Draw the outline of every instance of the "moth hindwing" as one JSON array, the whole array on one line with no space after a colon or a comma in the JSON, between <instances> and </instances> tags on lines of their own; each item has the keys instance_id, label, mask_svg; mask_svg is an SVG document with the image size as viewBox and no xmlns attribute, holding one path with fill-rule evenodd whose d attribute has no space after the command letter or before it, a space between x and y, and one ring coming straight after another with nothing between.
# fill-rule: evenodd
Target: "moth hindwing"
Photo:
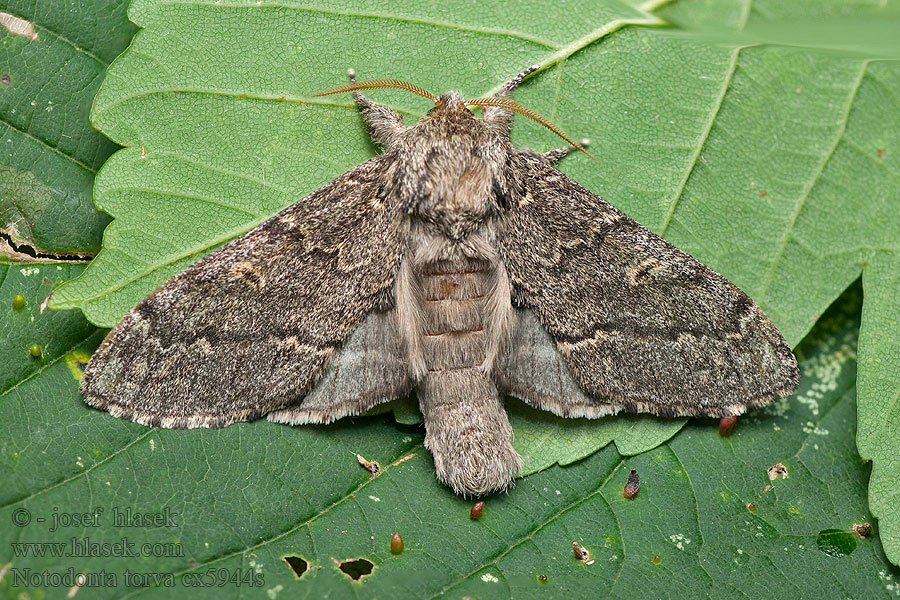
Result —
<instances>
[{"instance_id":1,"label":"moth hindwing","mask_svg":"<svg viewBox=\"0 0 900 600\"><path fill-rule=\"evenodd\" d=\"M776 328L747 296L723 277L654 234L554 168L553 163L580 144L542 154L512 147L508 135L516 111L564 134L547 120L511 100L510 94L534 66L509 81L495 97L465 101L455 91L436 96L398 79L354 82L326 93L352 91L373 139L384 147L383 153L348 172L172 278L133 308L106 338L83 374L81 390L88 403L124 418L162 427L215 427L268 415L270 420L292 424L332 422L416 389L438 478L460 494L477 496L509 487L522 461L511 445L512 432L501 398L512 393L531 405L565 417L599 417L623 410L664 415L733 416L793 392L799 377L794 356ZM359 90L395 86L427 97L436 104L420 121L407 127L397 113L366 98ZM482 119L465 108L473 103L485 107Z\"/></svg>"}]
</instances>

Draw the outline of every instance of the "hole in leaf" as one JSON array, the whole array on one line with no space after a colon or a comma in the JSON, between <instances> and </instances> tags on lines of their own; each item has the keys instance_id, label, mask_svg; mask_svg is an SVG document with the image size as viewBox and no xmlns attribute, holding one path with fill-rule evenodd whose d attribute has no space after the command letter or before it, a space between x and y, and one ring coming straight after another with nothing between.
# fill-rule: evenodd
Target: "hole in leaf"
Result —
<instances>
[{"instance_id":1,"label":"hole in leaf","mask_svg":"<svg viewBox=\"0 0 900 600\"><path fill-rule=\"evenodd\" d=\"M855 535L847 531L836 529L826 529L819 532L816 542L819 550L830 556L839 558L848 555L854 551L857 545L857 540Z\"/></svg>"},{"instance_id":2,"label":"hole in leaf","mask_svg":"<svg viewBox=\"0 0 900 600\"><path fill-rule=\"evenodd\" d=\"M359 581L365 576L371 574L374 568L374 564L368 560L359 558L361 559L352 559L340 562L338 565L341 571L348 575L353 581Z\"/></svg>"},{"instance_id":3,"label":"hole in leaf","mask_svg":"<svg viewBox=\"0 0 900 600\"><path fill-rule=\"evenodd\" d=\"M309 568L309 562L302 558L297 556L287 556L283 557L284 561L298 578L302 577Z\"/></svg>"}]
</instances>

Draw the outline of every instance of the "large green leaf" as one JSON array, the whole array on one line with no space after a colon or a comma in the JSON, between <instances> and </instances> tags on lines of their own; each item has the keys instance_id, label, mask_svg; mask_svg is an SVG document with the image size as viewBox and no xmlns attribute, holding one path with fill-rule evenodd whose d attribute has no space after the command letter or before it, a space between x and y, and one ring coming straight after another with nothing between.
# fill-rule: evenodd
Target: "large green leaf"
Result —
<instances>
[{"instance_id":1,"label":"large green leaf","mask_svg":"<svg viewBox=\"0 0 900 600\"><path fill-rule=\"evenodd\" d=\"M118 146L91 128L88 117L92 102L109 64L128 44L136 28L125 17L125 0L84 0L77 2L58 0L1 0L0 12L20 25L24 33L16 34L0 27L0 202L0 230L10 236L15 244L24 243L36 252L57 254L98 252L101 235L110 218L94 209L91 194L95 173Z\"/></svg>"},{"instance_id":2,"label":"large green leaf","mask_svg":"<svg viewBox=\"0 0 900 600\"><path fill-rule=\"evenodd\" d=\"M838 597L893 598L900 583L900 570L888 564L876 537L858 541L848 530L856 523L872 522L866 508L866 465L854 454L856 341L859 324L859 289L854 289L820 323L799 349L802 377L799 394L741 421L733 436L723 439L711 422L691 422L675 439L650 452L624 459L610 446L571 466L555 466L521 480L509 494L489 498L480 521L469 519L470 504L437 482L420 429L401 426L384 417L367 417L323 427L290 427L262 421L220 429L179 431L148 428L85 408L77 391L78 367L101 339L80 321L53 323L72 345L46 357L41 369L0 393L0 476L5 483L0 492L0 588L8 598L64 598L73 592L71 579L84 572L95 585L74 591L88 598L292 598L416 598L677 597ZM13 267L0 294L33 292L35 278ZM338 563L361 558L375 566L371 574L354 584ZM633 501L621 494L630 468L638 471L642 486ZM141 526L115 526L128 511L163 520ZM356 463L355 453L382 462L382 474L373 478ZM575 540L590 551L592 562L581 565L572 554ZM96 556L122 542L135 556ZM392 555L389 542L394 531L403 536L405 552ZM766 469L780 461L788 475L770 482ZM71 313L36 313L36 320L71 318ZM284 558L309 567L299 580ZM71 556L73 549L95 556Z\"/></svg>"},{"instance_id":3,"label":"large green leaf","mask_svg":"<svg viewBox=\"0 0 900 600\"><path fill-rule=\"evenodd\" d=\"M888 349L900 331L895 319L899 304L887 266L900 255L900 187L898 183L900 68L896 38L897 3L876 3L682 0L663 7L658 13L680 29L620 26L656 23L653 4L606 2L508 12L495 3L404 3L403 9L370 3L216 2L137 0L130 17L143 27L131 48L113 65L93 108L95 125L126 148L111 158L97 181L95 202L116 218L105 234L104 250L80 279L56 292L51 306L82 309L92 322L109 326L151 289L197 258L374 153L349 98L311 99L311 93L341 82L348 66L364 76L399 76L438 91L452 86L471 96L488 93L509 76L532 62L544 68L523 87L519 98L552 118L573 135L591 137L597 161L573 156L563 167L574 177L736 282L760 304L795 345L838 294L863 272L868 296L863 331L881 332L864 338L859 443L863 456L875 460L871 502L876 515L884 519L885 546L893 561L900 560L900 523L890 516L900 476L896 430L900 411L890 374L900 367L900 359ZM613 438L624 441L621 425L606 423L566 451L548 444L533 457L536 467L577 458ZM560 144L550 133L527 123L518 125L514 140L540 150ZM372 95L415 118L426 108L418 97L385 90ZM560 437L529 417L516 428L518 444ZM647 436L654 423L632 427L632 440ZM637 451L659 442L661 435L631 449ZM552 424L574 434L581 425ZM786 27L802 24L795 38Z\"/></svg>"}]
</instances>

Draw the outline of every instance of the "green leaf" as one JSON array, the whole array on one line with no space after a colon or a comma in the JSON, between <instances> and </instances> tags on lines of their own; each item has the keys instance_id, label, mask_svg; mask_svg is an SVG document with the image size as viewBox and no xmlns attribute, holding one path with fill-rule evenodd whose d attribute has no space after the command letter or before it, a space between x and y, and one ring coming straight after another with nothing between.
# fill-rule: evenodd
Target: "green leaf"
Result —
<instances>
[{"instance_id":1,"label":"green leaf","mask_svg":"<svg viewBox=\"0 0 900 600\"><path fill-rule=\"evenodd\" d=\"M871 512L878 518L885 550L893 563L900 562L900 462L900 379L897 375L900 371L900 304L896 298L900 287L900 257L891 252L877 251L865 268L863 278L866 301L863 311L863 325L860 332L860 358L858 422L857 444L862 458L873 461L872 473L869 481L869 504Z\"/></svg>"},{"instance_id":2,"label":"green leaf","mask_svg":"<svg viewBox=\"0 0 900 600\"><path fill-rule=\"evenodd\" d=\"M802 379L799 394L739 422L731 437L721 438L713 422L693 421L670 442L650 452L623 458L610 446L573 465L552 467L519 481L512 492L488 498L480 521L469 519L471 504L434 480L432 459L422 445L421 429L402 426L383 416L346 420L330 426L289 427L262 421L215 430L163 430L144 427L83 407L70 357L88 355L103 333L77 332L80 323L58 324L60 336L88 336L71 351L51 357L43 369L0 394L0 476L5 483L0 494L0 563L5 572L0 588L7 597L65 598L73 587L62 578L85 573L98 585L76 592L92 598L251 597L420 598L473 596L477 598L614 597L835 597L892 598L900 582L900 570L888 565L875 536L852 544L838 534L872 518L866 511L866 466L855 454L855 343L858 333L859 292L857 288L821 321L800 348ZM372 564L372 572L355 584L338 564L359 558ZM621 495L630 469L639 472L642 487L632 501ZM1 294L30 292L31 277L8 278ZM373 478L356 463L356 452L382 464L382 474ZM573 557L572 542L588 548L592 562L583 565ZM778 461L786 466L789 476L770 481L766 469ZM126 548L138 556L71 556L72 551L98 554ZM394 531L402 535L405 551L395 556L389 549ZM72 313L44 313L43 318L67 318ZM285 557L304 572L298 579ZM51 553L49 544L61 544L58 558Z\"/></svg>"},{"instance_id":3,"label":"green leaf","mask_svg":"<svg viewBox=\"0 0 900 600\"><path fill-rule=\"evenodd\" d=\"M95 173L118 146L91 128L88 118L91 104L109 64L128 44L135 30L125 15L126 2L119 0L102 0L73 4L60 0L5 0L0 3L0 11L26 28L32 34L13 34L6 28L0 28L0 213L0 230L9 235L16 244L24 243L38 252L57 254L98 252L101 234L110 219L93 208L91 194Z\"/></svg>"},{"instance_id":4,"label":"green leaf","mask_svg":"<svg viewBox=\"0 0 900 600\"><path fill-rule=\"evenodd\" d=\"M863 273L867 293L862 354L859 447L874 463L871 503L881 523L886 551L893 561L900 561L900 527L895 490L900 489L896 355L890 345L900 304L890 266L900 257L900 109L896 5L850 6L842 2L725 1L710 7L702 0L683 0L664 6L658 14L680 28L636 27L656 23L655 4L600 2L589 9L544 4L526 12L502 10L499 3L404 3L402 10L384 5L139 0L130 15L143 29L111 70L94 104L94 124L126 148L110 158L96 184L95 203L116 218L104 235L104 250L80 279L57 290L52 307L81 308L93 323L109 326L152 289L191 262L374 153L349 98L312 99L310 94L342 82L348 66L364 77L398 76L437 91L453 86L469 96L484 95L525 66L535 62L544 68L524 85L517 98L551 118L573 135L591 137L596 161L583 156L569 158L562 168L582 183L733 280L762 306L792 344L799 342L840 292ZM594 444L584 440L534 456L534 468L575 457L624 434L596 429ZM513 141L542 151L560 144L550 133L528 122L517 125ZM392 90L372 94L415 119L426 108L420 98ZM632 439L647 438L646 448L664 436L646 420L634 428ZM549 435L541 422L522 418L536 440ZM519 426L515 434L520 445L529 434ZM804 24L796 38L785 27Z\"/></svg>"},{"instance_id":5,"label":"green leaf","mask_svg":"<svg viewBox=\"0 0 900 600\"><path fill-rule=\"evenodd\" d=\"M38 374L97 330L77 312L41 311L41 304L57 284L79 275L85 268L81 265L35 265L15 266L0 264L0 323L0 361L3 365L0 375L0 392L7 392L23 381ZM41 354L37 357L31 355L30 349L35 343L39 346ZM22 296L24 301L22 308L16 308L14 301L15 296Z\"/></svg>"}]
</instances>

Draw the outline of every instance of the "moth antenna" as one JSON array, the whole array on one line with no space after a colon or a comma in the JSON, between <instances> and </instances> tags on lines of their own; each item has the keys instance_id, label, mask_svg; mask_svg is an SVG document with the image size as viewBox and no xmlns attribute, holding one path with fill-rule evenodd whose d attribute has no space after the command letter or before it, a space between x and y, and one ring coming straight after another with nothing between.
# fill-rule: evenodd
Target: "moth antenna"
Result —
<instances>
[{"instance_id":1,"label":"moth antenna","mask_svg":"<svg viewBox=\"0 0 900 600\"><path fill-rule=\"evenodd\" d=\"M575 141L565 134L560 128L545 117L510 98L501 98L493 97L491 98L481 98L465 101L463 105L470 106L474 105L481 106L488 106L506 108L528 117L538 123L555 133L575 148L593 158L593 156L585 149L583 145Z\"/></svg>"},{"instance_id":2,"label":"moth antenna","mask_svg":"<svg viewBox=\"0 0 900 600\"><path fill-rule=\"evenodd\" d=\"M420 87L405 81L394 79L375 79L358 82L353 82L336 87L328 90L313 94L313 97L321 96L345 92L378 88L394 88L403 89L414 93L429 99L437 105L439 101L436 97L427 91Z\"/></svg>"}]
</instances>

